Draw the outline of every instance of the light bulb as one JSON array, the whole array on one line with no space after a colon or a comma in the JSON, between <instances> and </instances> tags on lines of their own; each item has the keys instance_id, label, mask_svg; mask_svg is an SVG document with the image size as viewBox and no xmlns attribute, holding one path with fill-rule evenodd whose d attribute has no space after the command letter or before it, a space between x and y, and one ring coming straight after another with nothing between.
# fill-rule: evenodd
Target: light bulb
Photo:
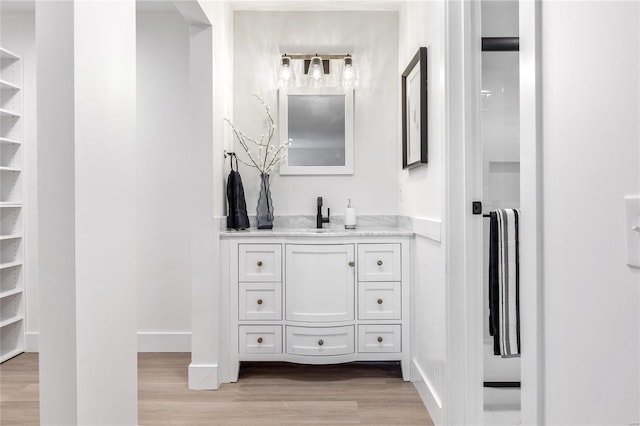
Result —
<instances>
[{"instance_id":1,"label":"light bulb","mask_svg":"<svg viewBox=\"0 0 640 426\"><path fill-rule=\"evenodd\" d=\"M343 59L344 64L343 68L341 72L341 82L344 87L354 87L357 82L357 75L355 70L353 67L352 59L350 55L349 55Z\"/></svg>"},{"instance_id":2,"label":"light bulb","mask_svg":"<svg viewBox=\"0 0 640 426\"><path fill-rule=\"evenodd\" d=\"M313 80L318 81L322 79L324 75L324 69L323 65L322 60L319 56L315 56L311 58L308 72L309 77Z\"/></svg>"},{"instance_id":3,"label":"light bulb","mask_svg":"<svg viewBox=\"0 0 640 426\"><path fill-rule=\"evenodd\" d=\"M279 78L278 82L280 87L284 87L289 86L295 84L295 74L291 65L291 58L285 54L281 58L280 65Z\"/></svg>"}]
</instances>

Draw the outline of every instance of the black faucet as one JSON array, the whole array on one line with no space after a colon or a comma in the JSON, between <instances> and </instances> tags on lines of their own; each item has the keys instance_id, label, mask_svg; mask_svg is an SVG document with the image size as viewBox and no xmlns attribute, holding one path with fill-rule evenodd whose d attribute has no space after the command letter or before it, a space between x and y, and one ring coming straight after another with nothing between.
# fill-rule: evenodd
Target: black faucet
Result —
<instances>
[{"instance_id":1,"label":"black faucet","mask_svg":"<svg viewBox=\"0 0 640 426\"><path fill-rule=\"evenodd\" d=\"M331 209L327 208L327 216L326 218L322 216L322 211L323 201L322 197L317 197L317 219L316 217L317 224L317 228L320 229L323 227L323 223L329 223L330 219L330 210Z\"/></svg>"}]
</instances>

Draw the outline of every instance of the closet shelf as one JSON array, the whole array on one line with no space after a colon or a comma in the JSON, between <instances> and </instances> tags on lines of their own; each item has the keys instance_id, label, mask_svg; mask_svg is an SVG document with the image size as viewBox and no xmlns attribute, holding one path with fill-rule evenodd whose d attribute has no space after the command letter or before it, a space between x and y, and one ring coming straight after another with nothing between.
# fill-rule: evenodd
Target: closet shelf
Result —
<instances>
[{"instance_id":1,"label":"closet shelf","mask_svg":"<svg viewBox=\"0 0 640 426\"><path fill-rule=\"evenodd\" d=\"M0 116L7 117L21 118L21 115L15 112L10 111L5 109L1 109L0 107Z\"/></svg>"},{"instance_id":2,"label":"closet shelf","mask_svg":"<svg viewBox=\"0 0 640 426\"><path fill-rule=\"evenodd\" d=\"M23 290L19 288L14 289L3 292L0 292L0 299L12 296L18 294L23 293Z\"/></svg>"},{"instance_id":3,"label":"closet shelf","mask_svg":"<svg viewBox=\"0 0 640 426\"><path fill-rule=\"evenodd\" d=\"M19 349L15 349L6 353L7 354L0 353L0 363L1 363L10 359L24 352L25 351L20 348Z\"/></svg>"},{"instance_id":4,"label":"closet shelf","mask_svg":"<svg viewBox=\"0 0 640 426\"><path fill-rule=\"evenodd\" d=\"M22 88L8 81L1 79L0 80L0 89L20 90Z\"/></svg>"},{"instance_id":5,"label":"closet shelf","mask_svg":"<svg viewBox=\"0 0 640 426\"><path fill-rule=\"evenodd\" d=\"M0 143L4 143L11 144L19 145L23 143L21 142L13 139L2 137L0 137Z\"/></svg>"},{"instance_id":6,"label":"closet shelf","mask_svg":"<svg viewBox=\"0 0 640 426\"><path fill-rule=\"evenodd\" d=\"M23 320L24 317L21 315L19 315L8 319L1 322L0 323L0 328L4 327Z\"/></svg>"},{"instance_id":7,"label":"closet shelf","mask_svg":"<svg viewBox=\"0 0 640 426\"><path fill-rule=\"evenodd\" d=\"M18 55L4 48L0 47L0 58L2 59L17 60L22 59Z\"/></svg>"},{"instance_id":8,"label":"closet shelf","mask_svg":"<svg viewBox=\"0 0 640 426\"><path fill-rule=\"evenodd\" d=\"M12 262L4 263L0 264L0 270L20 266L22 265L22 262L18 261L14 261L16 262Z\"/></svg>"},{"instance_id":9,"label":"closet shelf","mask_svg":"<svg viewBox=\"0 0 640 426\"><path fill-rule=\"evenodd\" d=\"M25 252L23 247L24 221L21 217L24 206L23 202L25 191L22 175L24 171L23 138L23 120L24 108L22 92L24 83L22 76L22 65L20 56L0 46L0 100L0 128L0 144L1 148L0 177L2 181L2 195L0 199L0 211L2 211L2 227L0 238L3 254L0 260L0 299L2 303L0 317L0 363L24 352L25 348L25 293ZM5 218L8 222L5 226Z\"/></svg>"}]
</instances>

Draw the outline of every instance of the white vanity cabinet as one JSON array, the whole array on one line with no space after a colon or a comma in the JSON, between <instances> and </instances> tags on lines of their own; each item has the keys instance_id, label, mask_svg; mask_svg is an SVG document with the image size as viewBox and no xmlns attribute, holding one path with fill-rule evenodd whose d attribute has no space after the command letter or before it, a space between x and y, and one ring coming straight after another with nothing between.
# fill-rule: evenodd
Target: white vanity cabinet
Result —
<instances>
[{"instance_id":1,"label":"white vanity cabinet","mask_svg":"<svg viewBox=\"0 0 640 426\"><path fill-rule=\"evenodd\" d=\"M223 297L228 297L230 303L222 308L229 321L221 325L222 351L230 351L220 356L230 362L225 374L229 381L236 381L240 361L282 361L312 364L327 364L357 361L400 361L404 380L410 380L409 356L410 352L409 329L409 269L408 264L411 234L405 231L387 232L380 235L370 232L342 232L311 235L280 234L272 232L223 233L221 240Z\"/></svg>"}]
</instances>

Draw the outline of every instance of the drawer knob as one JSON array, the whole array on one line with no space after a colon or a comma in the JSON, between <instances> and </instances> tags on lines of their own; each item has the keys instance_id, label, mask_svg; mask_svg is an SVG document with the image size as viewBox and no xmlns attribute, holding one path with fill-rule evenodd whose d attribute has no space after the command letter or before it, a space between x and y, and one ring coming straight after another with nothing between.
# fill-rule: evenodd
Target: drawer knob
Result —
<instances>
[{"instance_id":1,"label":"drawer knob","mask_svg":"<svg viewBox=\"0 0 640 426\"><path fill-rule=\"evenodd\" d=\"M258 261L257 264L258 267L262 267L263 266L263 262L262 261Z\"/></svg>"},{"instance_id":2,"label":"drawer knob","mask_svg":"<svg viewBox=\"0 0 640 426\"><path fill-rule=\"evenodd\" d=\"M377 263L378 266L382 266L383 262L382 260L378 260Z\"/></svg>"},{"instance_id":3,"label":"drawer knob","mask_svg":"<svg viewBox=\"0 0 640 426\"><path fill-rule=\"evenodd\" d=\"M354 267L355 266L355 262L353 261L351 261L347 264L351 267Z\"/></svg>"},{"instance_id":4,"label":"drawer knob","mask_svg":"<svg viewBox=\"0 0 640 426\"><path fill-rule=\"evenodd\" d=\"M263 338L261 337L260 336L257 340L257 341L260 345L263 341Z\"/></svg>"},{"instance_id":5,"label":"drawer knob","mask_svg":"<svg viewBox=\"0 0 640 426\"><path fill-rule=\"evenodd\" d=\"M325 343L323 341L321 338L318 342L318 345L321 346Z\"/></svg>"},{"instance_id":6,"label":"drawer knob","mask_svg":"<svg viewBox=\"0 0 640 426\"><path fill-rule=\"evenodd\" d=\"M258 299L257 302L258 305L262 305L263 304L263 300L262 299Z\"/></svg>"},{"instance_id":7,"label":"drawer knob","mask_svg":"<svg viewBox=\"0 0 640 426\"><path fill-rule=\"evenodd\" d=\"M381 343L383 342L383 339L380 335L377 339L378 342Z\"/></svg>"},{"instance_id":8,"label":"drawer knob","mask_svg":"<svg viewBox=\"0 0 640 426\"><path fill-rule=\"evenodd\" d=\"M377 299L377 304L381 305L382 303L383 305L383 299Z\"/></svg>"}]
</instances>

